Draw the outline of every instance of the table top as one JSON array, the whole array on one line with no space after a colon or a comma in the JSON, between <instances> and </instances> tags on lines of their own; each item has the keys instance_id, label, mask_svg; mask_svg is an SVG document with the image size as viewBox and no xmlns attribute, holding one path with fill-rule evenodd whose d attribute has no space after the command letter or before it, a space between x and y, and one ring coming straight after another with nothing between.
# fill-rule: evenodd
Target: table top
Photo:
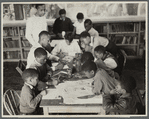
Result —
<instances>
[{"instance_id":1,"label":"table top","mask_svg":"<svg viewBox=\"0 0 149 119\"><path fill-rule=\"evenodd\" d=\"M102 99L102 95L94 95L92 92L91 84L93 80L94 79L85 79L81 80L71 81L66 81L57 85L56 88L51 89L47 89L47 95L42 97L42 100L40 104L41 107L50 106L55 106L53 105L62 106L97 106L102 105L103 100Z\"/></svg>"}]
</instances>

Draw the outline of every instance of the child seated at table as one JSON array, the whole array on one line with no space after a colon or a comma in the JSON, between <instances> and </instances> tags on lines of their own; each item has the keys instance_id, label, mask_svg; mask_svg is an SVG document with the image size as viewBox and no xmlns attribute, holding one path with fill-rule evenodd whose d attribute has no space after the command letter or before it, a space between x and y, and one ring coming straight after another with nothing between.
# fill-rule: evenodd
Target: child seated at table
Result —
<instances>
[{"instance_id":1,"label":"child seated at table","mask_svg":"<svg viewBox=\"0 0 149 119\"><path fill-rule=\"evenodd\" d=\"M68 33L66 33L65 38L66 39L60 42L60 43L56 45L54 49L52 50L52 54L57 56L61 59L60 64L61 65L62 65L61 69L63 69L64 65L68 65L68 67L72 68L73 66L73 60L75 57L76 53L82 53L80 48L77 42L75 41L73 41L73 37L71 33L66 34Z\"/></svg>"},{"instance_id":2,"label":"child seated at table","mask_svg":"<svg viewBox=\"0 0 149 119\"><path fill-rule=\"evenodd\" d=\"M74 34L76 39L78 39L80 38L80 34L84 31L85 31L84 22L84 17L83 13L78 13L76 17L77 17L77 21L73 24L74 27L73 32L73 36ZM75 33L76 33L77 34L75 34Z\"/></svg>"},{"instance_id":3,"label":"child seated at table","mask_svg":"<svg viewBox=\"0 0 149 119\"><path fill-rule=\"evenodd\" d=\"M89 78L93 78L92 89L93 93L97 95L104 93L105 94L109 94L112 89L114 89L115 85L116 87L117 80L109 76L107 72L105 70L101 69L97 69L97 68L96 64L92 61L89 61L85 62L82 66L82 71L84 71L85 75Z\"/></svg>"},{"instance_id":4,"label":"child seated at table","mask_svg":"<svg viewBox=\"0 0 149 119\"><path fill-rule=\"evenodd\" d=\"M92 53L88 52L83 52L83 54L81 56L81 60L80 60L81 62L80 69L82 64L83 65L85 62L90 61L94 61L94 57L93 57ZM77 72L75 75L76 78L81 78L86 77L83 71L79 71L81 72Z\"/></svg>"},{"instance_id":5,"label":"child seated at table","mask_svg":"<svg viewBox=\"0 0 149 119\"><path fill-rule=\"evenodd\" d=\"M117 59L110 53L106 51L105 47L104 47L100 45L98 46L94 49L94 54L97 60L95 62L98 68L101 68L105 70L106 72L107 70L107 72L111 77L115 78L115 74L116 76L119 74L114 73L113 69L114 69L118 66Z\"/></svg>"},{"instance_id":6,"label":"child seated at table","mask_svg":"<svg viewBox=\"0 0 149 119\"><path fill-rule=\"evenodd\" d=\"M37 48L34 52L35 58L34 62L32 62L31 66L28 68L33 68L37 70L39 73L39 81L40 81L38 85L39 91L41 88L45 88L46 84L42 82L46 82L48 85L52 85L53 83L53 86L56 82L56 80L51 80L50 77L52 74L52 70L46 62L47 58L47 52L42 48L41 47Z\"/></svg>"},{"instance_id":7,"label":"child seated at table","mask_svg":"<svg viewBox=\"0 0 149 119\"><path fill-rule=\"evenodd\" d=\"M21 91L20 106L20 111L22 114L29 115L36 115L40 113L39 102L41 101L42 97L42 96L46 95L46 90L41 91L39 94L36 94L36 85L37 85L39 81L38 77L39 78L38 72L34 69L27 69L23 72L22 77L22 78L24 82L24 86L23 86Z\"/></svg>"},{"instance_id":8,"label":"child seated at table","mask_svg":"<svg viewBox=\"0 0 149 119\"><path fill-rule=\"evenodd\" d=\"M137 88L136 87L136 82L134 78L132 77L128 77L126 78L122 77L120 81L117 84L115 88L116 89L111 90L110 93L111 94L105 95L103 97L103 107L106 111L106 113L112 115L112 114L115 115L119 115L123 114L121 115L128 114L136 114L137 110L136 105L136 101L135 97L132 93L133 89Z\"/></svg>"}]
</instances>

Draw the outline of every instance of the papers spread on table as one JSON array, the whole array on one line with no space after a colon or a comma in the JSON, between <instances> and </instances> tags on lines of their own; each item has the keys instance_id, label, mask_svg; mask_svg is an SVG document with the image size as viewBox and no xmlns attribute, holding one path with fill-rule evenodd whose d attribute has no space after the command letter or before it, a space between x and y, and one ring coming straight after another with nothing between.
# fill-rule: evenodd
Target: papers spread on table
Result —
<instances>
[{"instance_id":1,"label":"papers spread on table","mask_svg":"<svg viewBox=\"0 0 149 119\"><path fill-rule=\"evenodd\" d=\"M64 102L62 103L69 104L102 104L102 97L101 95L95 96L94 95L92 91L91 82L92 84L93 79L88 79L84 80L71 81L67 81L64 83L62 83L56 86L56 89L48 89L48 94L45 96L43 96L43 99L55 99L59 98L59 96L63 97Z\"/></svg>"}]
</instances>

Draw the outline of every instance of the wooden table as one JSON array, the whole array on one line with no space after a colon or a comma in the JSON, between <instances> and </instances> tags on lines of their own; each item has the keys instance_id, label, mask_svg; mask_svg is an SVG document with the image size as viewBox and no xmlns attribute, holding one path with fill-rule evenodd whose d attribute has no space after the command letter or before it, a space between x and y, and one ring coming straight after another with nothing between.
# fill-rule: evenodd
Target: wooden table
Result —
<instances>
[{"instance_id":1,"label":"wooden table","mask_svg":"<svg viewBox=\"0 0 149 119\"><path fill-rule=\"evenodd\" d=\"M54 99L52 102L49 97L53 95L58 95L63 93L63 90L61 93L61 90L65 89L65 87L63 88L59 86L59 88L53 89L48 89L48 93L45 97L44 95L40 104L40 107L42 107L44 112L44 115L48 115L50 113L82 113L80 114L85 113L97 113L101 115L105 115L105 112L102 107L102 97L101 95L99 96L100 98L97 97L92 103L93 98L89 98L89 102L85 103L86 99L85 100L81 99L80 99L79 98L79 103L77 102L73 103L75 104L69 103L65 104L64 105L65 101L63 101L63 97L61 103L54 103ZM70 97L75 95L75 93L71 93ZM68 86L69 84L69 82L68 80L68 82L65 82L65 84L68 83L68 85L65 86ZM73 83L75 87L76 84ZM87 92L90 92L90 91L87 90ZM85 82L87 81L85 80L84 80ZM72 81L70 81L70 82L74 82ZM62 84L61 84L62 86L64 85ZM68 97L70 96L68 95L67 95ZM81 104L80 101L80 100L81 100ZM82 79L81 81L83 81ZM82 85L81 83L80 85ZM88 93L90 94L92 93ZM65 97L64 99L66 99ZM91 101L91 105L90 103ZM82 97L82 94L81 95Z\"/></svg>"},{"instance_id":2,"label":"wooden table","mask_svg":"<svg viewBox=\"0 0 149 119\"><path fill-rule=\"evenodd\" d=\"M43 108L44 115L49 115L49 113L97 113L101 115L105 115L105 112L102 107L102 104L61 104L55 105L57 104L53 105L49 102L51 101L46 100L42 100L40 106L41 107Z\"/></svg>"}]
</instances>

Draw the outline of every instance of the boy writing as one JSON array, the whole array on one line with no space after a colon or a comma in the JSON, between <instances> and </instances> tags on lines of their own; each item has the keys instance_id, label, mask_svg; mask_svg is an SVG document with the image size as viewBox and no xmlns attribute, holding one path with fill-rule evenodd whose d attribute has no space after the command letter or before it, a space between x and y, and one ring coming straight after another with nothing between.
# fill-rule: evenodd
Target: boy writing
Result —
<instances>
[{"instance_id":1,"label":"boy writing","mask_svg":"<svg viewBox=\"0 0 149 119\"><path fill-rule=\"evenodd\" d=\"M136 82L134 78L132 77L128 77L130 78L121 78L121 79L114 89L110 91L110 94L106 95L103 96L103 108L106 110L107 114L115 114L113 115L118 114L118 115L121 114L135 114L137 111L136 106L136 102L135 98L132 94L133 89L137 88L136 87Z\"/></svg>"},{"instance_id":2,"label":"boy writing","mask_svg":"<svg viewBox=\"0 0 149 119\"><path fill-rule=\"evenodd\" d=\"M62 38L62 31L65 31L67 33L68 32L72 32L73 31L73 27L72 22L70 19L71 18L66 17L66 13L65 9L61 9L59 12L60 17L55 20L53 27L53 31L57 36L58 38Z\"/></svg>"},{"instance_id":3,"label":"boy writing","mask_svg":"<svg viewBox=\"0 0 149 119\"><path fill-rule=\"evenodd\" d=\"M115 78L115 74L113 70L114 69L118 66L117 59L110 53L106 51L105 52L105 47L101 46L97 46L94 50L94 54L97 60L95 62L98 68L101 68L105 70L106 72L107 70L107 72L111 77Z\"/></svg>"},{"instance_id":4,"label":"boy writing","mask_svg":"<svg viewBox=\"0 0 149 119\"><path fill-rule=\"evenodd\" d=\"M38 72L34 69L27 69L23 72L22 77L23 81L24 79L24 86L23 86L21 91L20 106L20 112L26 115L35 115L39 114L38 109L39 111L39 105L38 107L40 100L41 102L42 96L46 95L46 91L44 90L42 91L38 94L36 94L35 88L38 83L39 79L38 81Z\"/></svg>"},{"instance_id":5,"label":"boy writing","mask_svg":"<svg viewBox=\"0 0 149 119\"><path fill-rule=\"evenodd\" d=\"M96 64L92 61L89 61L85 62L82 66L82 71L84 71L84 74L89 78L93 78L92 89L93 93L98 95L103 93L105 94L109 94L112 89L114 89L115 85L116 87L117 80L113 78L110 77L107 73L107 72L102 69L97 69L97 68Z\"/></svg>"},{"instance_id":6,"label":"boy writing","mask_svg":"<svg viewBox=\"0 0 149 119\"><path fill-rule=\"evenodd\" d=\"M53 85L51 84L55 85L57 84L56 80L52 80L51 82L50 77L51 74L52 76L52 70L46 62L47 58L47 52L42 48L37 48L34 53L35 59L33 63L31 64L30 68L32 68L36 69L39 73L39 78L40 82L38 86L39 89L44 88L45 88L46 84L45 86L44 83L41 82L47 82L48 85Z\"/></svg>"},{"instance_id":7,"label":"boy writing","mask_svg":"<svg viewBox=\"0 0 149 119\"><path fill-rule=\"evenodd\" d=\"M83 13L78 13L76 17L77 17L77 21L73 24L74 27L73 32L73 36L74 34L76 38L80 38L80 34L84 31L85 31L84 22L84 17ZM75 34L76 32L76 36Z\"/></svg>"},{"instance_id":8,"label":"boy writing","mask_svg":"<svg viewBox=\"0 0 149 119\"><path fill-rule=\"evenodd\" d=\"M27 67L25 68L29 68L32 63L33 63L35 59L34 52L36 49L40 47L40 48L44 48L46 50L47 54L47 60L51 61L50 60L58 61L60 59L58 57L50 54L46 49L46 47L49 43L50 38L51 38L49 33L46 31L41 31L39 35L39 39L38 43L35 44L37 45L32 46L28 54L27 61Z\"/></svg>"}]
</instances>

